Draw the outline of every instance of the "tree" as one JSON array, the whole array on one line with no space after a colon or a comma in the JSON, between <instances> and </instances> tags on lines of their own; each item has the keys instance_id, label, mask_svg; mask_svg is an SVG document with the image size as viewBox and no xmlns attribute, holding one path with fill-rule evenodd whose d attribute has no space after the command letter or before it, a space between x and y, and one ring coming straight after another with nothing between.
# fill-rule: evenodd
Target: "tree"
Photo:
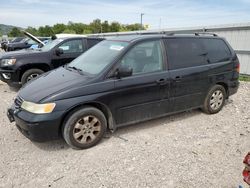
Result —
<instances>
[{"instance_id":1,"label":"tree","mask_svg":"<svg viewBox=\"0 0 250 188\"><path fill-rule=\"evenodd\" d=\"M121 27L120 23L116 22L112 22L110 26L110 31L113 32L118 32L119 31Z\"/></svg>"},{"instance_id":2,"label":"tree","mask_svg":"<svg viewBox=\"0 0 250 188\"><path fill-rule=\"evenodd\" d=\"M101 25L102 25L102 33L106 33L110 31L110 30L109 26L110 28L108 21L104 21Z\"/></svg>"},{"instance_id":3,"label":"tree","mask_svg":"<svg viewBox=\"0 0 250 188\"><path fill-rule=\"evenodd\" d=\"M55 24L52 28L53 32L55 33L53 34L58 34L63 32L67 27L65 24L61 23L62 24L59 23L57 24Z\"/></svg>"},{"instance_id":4,"label":"tree","mask_svg":"<svg viewBox=\"0 0 250 188\"><path fill-rule=\"evenodd\" d=\"M31 33L33 35L37 36L38 34L38 33L37 29L32 27L28 27L25 31Z\"/></svg>"},{"instance_id":5,"label":"tree","mask_svg":"<svg viewBox=\"0 0 250 188\"><path fill-rule=\"evenodd\" d=\"M47 25L44 27L39 27L38 31L39 35L39 36L46 37L54 35L54 33L51 27Z\"/></svg>"},{"instance_id":6,"label":"tree","mask_svg":"<svg viewBox=\"0 0 250 188\"><path fill-rule=\"evenodd\" d=\"M23 36L23 33L20 31L21 30L16 27L15 27L13 28L12 29L9 33L8 35L11 37L18 37Z\"/></svg>"},{"instance_id":7,"label":"tree","mask_svg":"<svg viewBox=\"0 0 250 188\"><path fill-rule=\"evenodd\" d=\"M75 34L77 33L73 30L71 30L67 28L67 29L64 30L63 33L70 34Z\"/></svg>"},{"instance_id":8,"label":"tree","mask_svg":"<svg viewBox=\"0 0 250 188\"><path fill-rule=\"evenodd\" d=\"M94 19L96 20L92 20L94 21L90 23L90 27L92 31L92 33L101 33L102 31L102 27L101 20L99 19Z\"/></svg>"}]
</instances>

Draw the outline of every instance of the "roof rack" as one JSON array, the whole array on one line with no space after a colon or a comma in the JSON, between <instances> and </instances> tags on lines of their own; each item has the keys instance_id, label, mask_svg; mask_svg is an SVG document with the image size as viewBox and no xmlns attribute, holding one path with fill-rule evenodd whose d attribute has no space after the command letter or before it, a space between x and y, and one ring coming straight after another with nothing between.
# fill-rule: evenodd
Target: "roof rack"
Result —
<instances>
[{"instance_id":1,"label":"roof rack","mask_svg":"<svg viewBox=\"0 0 250 188\"><path fill-rule=\"evenodd\" d=\"M171 36L175 34L174 32L161 31L159 32L149 32L143 33L145 32L139 32L141 33L137 32L136 34L141 35L152 35L156 34L167 35Z\"/></svg>"},{"instance_id":2,"label":"roof rack","mask_svg":"<svg viewBox=\"0 0 250 188\"><path fill-rule=\"evenodd\" d=\"M215 37L219 36L218 35L214 33L204 32L195 32L195 34L194 32L195 36L206 35L211 35Z\"/></svg>"}]
</instances>

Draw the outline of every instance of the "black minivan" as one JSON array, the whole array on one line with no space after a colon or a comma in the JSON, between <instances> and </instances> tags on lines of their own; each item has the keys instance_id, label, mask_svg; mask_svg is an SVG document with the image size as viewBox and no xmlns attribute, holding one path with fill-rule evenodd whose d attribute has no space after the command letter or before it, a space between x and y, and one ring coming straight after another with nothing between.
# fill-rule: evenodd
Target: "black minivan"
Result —
<instances>
[{"instance_id":1,"label":"black minivan","mask_svg":"<svg viewBox=\"0 0 250 188\"><path fill-rule=\"evenodd\" d=\"M18 129L29 139L37 141L43 141L58 138L61 134L70 147L83 149L93 146L99 142L107 130L114 130L119 127L191 109L202 108L206 113L211 114L219 112L222 108L226 99L237 91L239 84L239 61L234 51L224 39L214 35L197 34L193 35L166 35L156 34L149 35L118 36L101 42L67 65L46 73L27 84L21 89L12 106L8 111L8 117L11 122L15 121Z\"/></svg>"}]
</instances>

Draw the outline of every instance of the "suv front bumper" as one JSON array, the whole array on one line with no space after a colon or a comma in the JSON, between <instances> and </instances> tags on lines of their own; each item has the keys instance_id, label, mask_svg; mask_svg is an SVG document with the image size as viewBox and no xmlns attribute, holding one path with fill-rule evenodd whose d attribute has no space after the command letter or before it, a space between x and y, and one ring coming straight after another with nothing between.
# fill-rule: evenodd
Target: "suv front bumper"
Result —
<instances>
[{"instance_id":1,"label":"suv front bumper","mask_svg":"<svg viewBox=\"0 0 250 188\"><path fill-rule=\"evenodd\" d=\"M13 86L17 86L21 84L20 83L18 80L18 76L14 70L10 70L0 69L0 80L8 84L9 85Z\"/></svg>"}]
</instances>

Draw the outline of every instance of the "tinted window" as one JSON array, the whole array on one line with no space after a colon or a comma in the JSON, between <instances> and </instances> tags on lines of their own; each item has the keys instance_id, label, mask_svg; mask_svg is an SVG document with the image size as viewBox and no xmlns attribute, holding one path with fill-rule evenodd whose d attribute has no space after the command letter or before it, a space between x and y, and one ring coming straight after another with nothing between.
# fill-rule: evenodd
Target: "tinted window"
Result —
<instances>
[{"instance_id":1,"label":"tinted window","mask_svg":"<svg viewBox=\"0 0 250 188\"><path fill-rule=\"evenodd\" d=\"M92 47L101 41L100 39L87 39L87 43L89 49L90 48Z\"/></svg>"},{"instance_id":2,"label":"tinted window","mask_svg":"<svg viewBox=\"0 0 250 188\"><path fill-rule=\"evenodd\" d=\"M198 66L206 64L204 52L201 44L199 40L200 39L190 38L180 38L176 39L166 39L167 47L168 65L170 70L174 69L185 68L194 66Z\"/></svg>"},{"instance_id":3,"label":"tinted window","mask_svg":"<svg viewBox=\"0 0 250 188\"><path fill-rule=\"evenodd\" d=\"M141 43L135 46L125 55L121 61L121 64L128 67L133 69L133 74L143 73L150 72L158 71L163 69L163 64L161 46L161 42L159 41L149 41L151 42L147 42Z\"/></svg>"},{"instance_id":4,"label":"tinted window","mask_svg":"<svg viewBox=\"0 0 250 188\"><path fill-rule=\"evenodd\" d=\"M66 42L59 46L59 48L63 49L64 53L79 53L83 52L83 45L82 40L78 39L80 40L71 40Z\"/></svg>"},{"instance_id":5,"label":"tinted window","mask_svg":"<svg viewBox=\"0 0 250 188\"><path fill-rule=\"evenodd\" d=\"M201 39L201 41L202 41L207 53L208 53L207 56L209 60L210 63L214 63L224 61L229 60L231 56L231 53L229 49L223 40L219 39Z\"/></svg>"}]
</instances>

